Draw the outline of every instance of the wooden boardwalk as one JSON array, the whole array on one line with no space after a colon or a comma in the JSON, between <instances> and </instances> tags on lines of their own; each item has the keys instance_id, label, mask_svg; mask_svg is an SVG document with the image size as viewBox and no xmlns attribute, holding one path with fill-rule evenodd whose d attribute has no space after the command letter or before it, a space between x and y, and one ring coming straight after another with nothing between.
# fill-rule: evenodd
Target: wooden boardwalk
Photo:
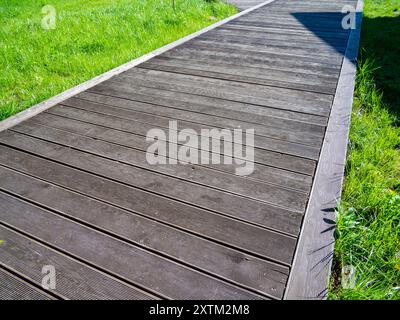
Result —
<instances>
[{"instance_id":1,"label":"wooden boardwalk","mask_svg":"<svg viewBox=\"0 0 400 320\"><path fill-rule=\"evenodd\" d=\"M355 0L276 0L187 42L91 88L7 130L0 133L0 289L0 298L89 299L283 299L288 282L335 94L350 32L341 28L341 9L345 4L356 5ZM146 133L153 128L167 129L170 120L177 120L179 128L190 128L197 132L202 128L255 129L255 171L250 176L236 176L231 165L149 165L146 160ZM57 275L56 289L45 292L41 287L44 265L54 265ZM255 0L238 0L238 7L244 9L262 3Z\"/></svg>"}]
</instances>

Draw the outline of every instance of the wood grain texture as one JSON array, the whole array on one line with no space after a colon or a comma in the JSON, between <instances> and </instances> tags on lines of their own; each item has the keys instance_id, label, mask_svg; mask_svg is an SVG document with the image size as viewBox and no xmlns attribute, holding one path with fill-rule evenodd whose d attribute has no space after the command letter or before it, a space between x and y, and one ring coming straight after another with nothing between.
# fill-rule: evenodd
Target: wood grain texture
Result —
<instances>
[{"instance_id":1,"label":"wood grain texture","mask_svg":"<svg viewBox=\"0 0 400 320\"><path fill-rule=\"evenodd\" d=\"M2 180L2 189L18 196L23 196L28 200L37 204L51 209L61 214L78 220L116 235L141 247L150 249L179 261L249 288L256 288L261 293L278 298L282 298L289 271L288 267L284 267L226 247L154 221L65 189L0 166L0 176ZM100 283L96 288L104 290L99 292L93 298L111 297L110 292L119 293L121 298L135 297L133 293L128 294L129 288L114 288L114 290L107 290L111 285L107 279L97 279ZM70 281L88 283L88 279L79 279L70 272L64 268L55 267L64 277L72 276ZM8 239L8 248L12 247L9 235L1 234ZM67 268L73 270L78 267L71 265ZM18 263L25 264L30 262L20 260ZM59 279L59 284L64 284L64 279ZM83 295L89 288L82 288ZM2 260L5 264L5 254L3 253ZM269 277L262 276L266 271ZM103 283L107 283L107 286L102 287ZM151 237L152 233L158 237ZM204 259L197 259L200 255ZM69 283L66 278L65 284ZM181 243L177 247L176 243ZM47 264L43 260L43 265Z\"/></svg>"},{"instance_id":2,"label":"wood grain texture","mask_svg":"<svg viewBox=\"0 0 400 320\"><path fill-rule=\"evenodd\" d=\"M216 213L167 198L121 183L91 174L85 173L76 169L56 164L25 153L0 148L4 151L8 151L6 155L0 155L2 165L82 193L89 196L114 204L118 206L144 215L154 219L158 219L174 226L229 245L256 255L274 257L279 261L286 262L291 261L296 242L296 238L274 231L273 229L279 230L280 225L287 230L296 230L296 225L302 216L297 213L281 214L288 211L276 207L277 213L267 212L264 207L254 205L255 212L252 208L248 211L237 209L238 215L230 211L223 212L223 207ZM203 198L215 202L223 200L217 197L208 196ZM245 223L245 221L231 218L247 218L251 218L254 224ZM267 224L271 230L259 227L253 224L263 225ZM11 163L13 158L18 159L19 163ZM287 221L285 224L279 221Z\"/></svg>"},{"instance_id":3,"label":"wood grain texture","mask_svg":"<svg viewBox=\"0 0 400 320\"><path fill-rule=\"evenodd\" d=\"M135 246L116 239L60 216L3 193L0 193L0 209L2 213L2 220L4 224L9 225L37 239L63 251L67 251L72 255L88 262L101 266L106 271L125 279L165 298L214 299L224 297L228 299L261 299L262 297L188 268ZM158 270L163 270L162 275ZM48 228L42 228L44 224Z\"/></svg>"},{"instance_id":4,"label":"wood grain texture","mask_svg":"<svg viewBox=\"0 0 400 320\"><path fill-rule=\"evenodd\" d=\"M195 97L189 94L151 88L137 85L133 88L120 83L108 82L107 84L99 85L88 91L90 92L130 99L148 102L155 104L163 104L162 102L158 103L158 101L174 101L173 103L177 105L191 105L198 110L208 107L209 110L213 106L217 111L221 108L224 113L226 110L238 112L250 113L252 118L257 119L257 117L272 117L324 126L327 122L327 117L323 116L296 112L288 110L284 110L277 108L262 106L234 101L230 100L228 101L216 98L196 95Z\"/></svg>"},{"instance_id":5,"label":"wood grain texture","mask_svg":"<svg viewBox=\"0 0 400 320\"><path fill-rule=\"evenodd\" d=\"M0 251L1 264L12 270L18 275L24 278L37 286L41 287L43 277L42 268L47 265L54 266L56 273L56 288L51 291L52 296L62 299L69 299L90 300L95 299L122 300L138 300L157 299L156 297L89 266L32 239L6 227L2 224L0 227L0 237L6 240ZM1 167L2 173L2 177L6 178L5 173L11 171ZM43 192L43 189L29 190L29 192ZM13 183L19 182L18 176L14 175L16 179ZM4 222L3 213L2 211L2 222ZM27 190L29 184L25 186ZM17 290L14 286L13 291ZM22 184L18 187L24 187ZM63 201L68 201L67 198Z\"/></svg>"},{"instance_id":6,"label":"wood grain texture","mask_svg":"<svg viewBox=\"0 0 400 320\"><path fill-rule=\"evenodd\" d=\"M48 99L4 120L0 121L0 132L12 127L24 121L33 117L67 99L88 89L93 86L102 82L118 74L134 67L143 62L148 60L195 38L204 33L209 31L250 12L269 4L276 0L258 1L251 5L243 7L241 12L212 24L202 29L166 45L117 67L76 86Z\"/></svg>"},{"instance_id":7,"label":"wood grain texture","mask_svg":"<svg viewBox=\"0 0 400 320\"><path fill-rule=\"evenodd\" d=\"M11 273L0 267L0 299L3 300L54 300L55 298L47 294L45 291L33 286L29 283L16 276Z\"/></svg>"},{"instance_id":8,"label":"wood grain texture","mask_svg":"<svg viewBox=\"0 0 400 320\"><path fill-rule=\"evenodd\" d=\"M54 132L59 136L61 134L77 134L98 140L115 144L120 147L124 147L133 148L132 152L140 151L145 153L147 145L142 136L136 135L102 127L66 118L54 116L50 114L42 114L41 116L26 122L22 125L14 128L16 130L21 129L30 130L27 128L31 127L33 131L44 132L47 127L55 128ZM312 180L310 176L255 163L254 172L249 176L244 176L243 179L248 179L274 185L283 186L292 189L303 191L310 191ZM199 166L213 169L234 175L236 166L225 164L218 165L216 164L203 164L199 165L192 165L196 168ZM46 121L51 118L51 126ZM120 149L130 152L130 149L122 148ZM44 139L53 139L46 135ZM92 140L87 139L88 142L92 142ZM208 156L212 156L211 151Z\"/></svg>"}]
</instances>

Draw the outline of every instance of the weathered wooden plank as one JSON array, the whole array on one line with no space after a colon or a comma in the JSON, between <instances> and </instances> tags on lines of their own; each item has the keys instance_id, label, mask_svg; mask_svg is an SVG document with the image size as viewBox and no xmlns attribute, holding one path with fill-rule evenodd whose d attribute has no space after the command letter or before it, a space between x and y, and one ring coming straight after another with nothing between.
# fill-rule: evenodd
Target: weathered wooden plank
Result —
<instances>
[{"instance_id":1,"label":"weathered wooden plank","mask_svg":"<svg viewBox=\"0 0 400 320\"><path fill-rule=\"evenodd\" d=\"M330 39L330 38L335 39L347 39L349 32L336 32L336 30L318 31L311 31L307 29L278 28L270 25L260 26L253 26L248 24L242 23L239 21L233 21L230 23L220 27L220 29L233 30L238 30L258 32L273 34L278 35L283 35L287 34L292 35L313 36L319 38L319 39L323 38Z\"/></svg>"},{"instance_id":2,"label":"weathered wooden plank","mask_svg":"<svg viewBox=\"0 0 400 320\"><path fill-rule=\"evenodd\" d=\"M128 86L124 86L120 84L110 82L106 85L99 85L89 90L90 93L95 93L132 100L162 105L169 102L168 106L178 105L190 110L197 110L202 113L205 108L209 113L211 108L217 112L221 109L222 115L225 112L237 112L250 122L257 122L262 123L262 120L269 120L268 116L282 119L282 121L293 121L325 126L327 122L327 118L322 116L300 113L287 110L277 109L232 101L227 101L220 99L202 96L196 96L196 101L193 101L193 96L189 94L136 86L134 90ZM271 121L279 121L272 118Z\"/></svg>"},{"instance_id":3,"label":"weathered wooden plank","mask_svg":"<svg viewBox=\"0 0 400 320\"><path fill-rule=\"evenodd\" d=\"M264 29L269 31L272 30L278 30L274 33L282 32L295 33L312 33L318 35L335 38L339 38L348 36L349 32L346 30L321 26L319 27L313 27L312 30L301 23L292 22L292 24L283 22L288 18L290 18L290 15L286 15L280 19L273 21L263 19L252 21L241 20L233 21L225 26L229 27L240 26L244 28L248 27L254 30L259 30Z\"/></svg>"},{"instance_id":4,"label":"weathered wooden plank","mask_svg":"<svg viewBox=\"0 0 400 320\"><path fill-rule=\"evenodd\" d=\"M306 133L293 133L286 130L280 130L275 127L263 128L260 126L246 126L239 122L230 125L228 120L208 124L211 120L208 119L203 122L193 121L197 119L192 117L188 119L177 119L174 114L171 118L159 115L153 115L146 112L110 106L85 100L70 99L62 103L61 106L70 107L112 116L133 120L135 124L139 127L143 124L151 125L154 127L168 128L170 121L176 120L180 129L185 128L192 129L200 134L201 129L211 129L216 128L220 129L229 128L234 129L241 128L254 129L255 139L254 145L261 148L265 145L269 144L273 145L277 139L282 144L287 142L291 142L314 147L321 147L322 136L313 135ZM148 127L146 125L146 133ZM53 109L58 109L58 106ZM272 142L270 138L274 139Z\"/></svg>"},{"instance_id":5,"label":"weathered wooden plank","mask_svg":"<svg viewBox=\"0 0 400 320\"><path fill-rule=\"evenodd\" d=\"M306 196L304 192L275 188L271 188L275 195L271 197L270 202L248 198L242 195L230 193L221 189L210 188L205 185L200 185L194 182L182 180L178 177L167 176L157 172L152 172L114 160L55 144L14 132L4 132L0 137L0 141L5 144L10 146L17 147L30 152L40 148L36 153L46 158L61 161L66 164L109 178L125 183L134 187L141 188L150 191L182 201L204 207L204 208L223 212L228 210L228 203L232 210L230 215L235 216L236 213L240 216L242 209L232 209L236 204L246 208L255 207L274 212L279 211L279 207L294 211L301 212L305 209ZM102 143L110 148L114 145ZM174 169L178 165L170 165ZM209 198L214 198L215 200L211 202ZM266 189L267 185L261 184ZM201 169L193 169L194 172ZM276 198L276 203L272 198ZM96 147L100 148L100 144Z\"/></svg>"},{"instance_id":6,"label":"weathered wooden plank","mask_svg":"<svg viewBox=\"0 0 400 320\"><path fill-rule=\"evenodd\" d=\"M341 29L337 31L343 34L350 31L340 28L341 17L344 17L344 14L339 13L339 15L333 11L329 12L324 10L318 11L295 11L290 9L285 12L279 11L273 12L272 10L266 14L266 12L258 14L255 12L252 14L245 15L240 18L229 22L228 24L240 23L244 22L248 24L267 23L271 22L274 23L280 23L300 27L305 26L299 18L302 17L307 17L307 26L318 28ZM313 29L309 31L315 30Z\"/></svg>"},{"instance_id":7,"label":"weathered wooden plank","mask_svg":"<svg viewBox=\"0 0 400 320\"><path fill-rule=\"evenodd\" d=\"M54 128L61 130L64 134L69 133L73 133L88 137L94 138L97 140L113 143L122 146L131 148L145 152L148 146L143 136L136 135L116 130L106 128L66 118L59 117L49 114L43 114L24 123L24 125L39 124L43 126ZM308 192L311 188L312 178L310 176L255 163L254 166L254 172L249 176L244 176L243 178L274 184ZM202 166L232 174L235 174L235 166L227 164L214 165L212 164L202 164ZM210 151L207 155L211 158L212 154ZM171 157L176 159L178 157Z\"/></svg>"},{"instance_id":8,"label":"weathered wooden plank","mask_svg":"<svg viewBox=\"0 0 400 320\"><path fill-rule=\"evenodd\" d=\"M285 8L285 11L278 10L278 8L272 10L272 7L267 10L259 10L255 11L250 14L245 15L235 20L238 21L246 20L253 21L266 21L265 17L268 17L268 20L274 21L275 19L279 21L296 23L301 25L301 23L296 16L298 14L303 16L307 18L307 23L310 25L320 25L327 26L335 28L340 28L340 23L345 14L342 14L340 11L343 5L334 4L331 10L324 3L323 8L313 7L306 4L306 11L299 7L298 7L296 11L296 6L290 3L290 9Z\"/></svg>"},{"instance_id":9,"label":"weathered wooden plank","mask_svg":"<svg viewBox=\"0 0 400 320\"><path fill-rule=\"evenodd\" d=\"M3 300L51 300L55 299L42 290L38 289L20 278L19 278L2 268L0 268L0 299Z\"/></svg>"},{"instance_id":10,"label":"weathered wooden plank","mask_svg":"<svg viewBox=\"0 0 400 320\"><path fill-rule=\"evenodd\" d=\"M293 266L285 295L285 299L321 299L326 298L333 256L334 242L334 230L336 215L335 211L341 194L345 163L355 80L357 58L362 18L363 1L359 0L357 5L356 22L356 28L351 31L334 101L325 139L315 177L313 188L302 228L302 234L299 241Z\"/></svg>"},{"instance_id":11,"label":"weathered wooden plank","mask_svg":"<svg viewBox=\"0 0 400 320\"><path fill-rule=\"evenodd\" d=\"M214 98L227 101L246 103L265 107L269 107L292 111L321 116L327 116L329 112L330 100L332 96L311 92L306 92L310 94L321 95L318 97L310 98L306 100L300 97L304 91L292 90L292 95L285 95L288 97L283 99L278 95L275 97L266 90L266 86L261 86L253 84L248 84L240 82L235 82L233 86L222 88L213 83L217 81L227 81L210 78L206 79L211 83L207 85L193 87L193 86L171 82L169 83L142 79L136 75L135 76L123 75L101 85L106 86L114 82L125 88L133 88L138 91L142 87L152 88L159 90L166 90L177 94L182 93L189 94L194 102L202 101L198 97ZM251 89L247 92L245 88L239 88L240 86L244 87L249 86L254 86L253 90L258 89L253 93ZM282 88L274 87L268 89L279 92ZM178 75L190 77L190 75ZM229 81L230 86L233 81ZM178 76L175 72L174 76ZM265 96L261 97L262 93Z\"/></svg>"},{"instance_id":12,"label":"weathered wooden plank","mask_svg":"<svg viewBox=\"0 0 400 320\"><path fill-rule=\"evenodd\" d=\"M156 104L147 103L146 96L142 98L145 102L133 100L135 98L139 100L141 96L134 96L130 99L122 98L111 95L111 96L88 92L86 92L74 97L80 99L100 103L121 108L131 109L148 113L168 117L185 120L194 119L206 124L212 124L220 128L222 123L227 127L240 125L243 128L254 128L259 133L277 128L289 131L306 133L318 137L324 134L325 130L325 126L306 123L302 122L267 116L260 116L253 114L240 111L234 111L226 109L214 108L166 99L155 99Z\"/></svg>"},{"instance_id":13,"label":"weathered wooden plank","mask_svg":"<svg viewBox=\"0 0 400 320\"><path fill-rule=\"evenodd\" d=\"M223 62L224 59L211 59L203 58L197 59L191 58L189 59L164 57L159 59L153 59L151 62L143 64L138 69L144 68L154 70L206 77L232 81L241 82L272 87L293 89L326 94L332 94L335 89L336 83L328 79L323 79L317 80L318 76L305 75L302 77L300 73L296 73L289 71L283 71L271 69L259 70L256 66L252 67L250 65L246 66L230 63Z\"/></svg>"},{"instance_id":14,"label":"weathered wooden plank","mask_svg":"<svg viewBox=\"0 0 400 320\"><path fill-rule=\"evenodd\" d=\"M181 93L189 94L194 102L200 102L199 97L214 98L228 102L237 102L250 104L265 107L269 107L309 114L321 116L328 116L330 103L329 101L308 100L304 101L297 97L297 93L305 91L295 91L296 94L290 97L291 101L283 100L278 95L276 98L271 96L268 92L264 92L265 97L258 97L249 92L245 95L245 89L241 89L233 87L223 89L211 84L205 87L197 87L181 84L162 82L158 82L140 79L135 77L124 75L102 84L100 86L108 86L114 83L121 88L129 88L141 92L140 88L145 87L160 90L171 91L173 95ZM277 91L284 88L269 88ZM257 86L253 84L247 84L251 86ZM260 87L265 88L265 86Z\"/></svg>"},{"instance_id":15,"label":"weathered wooden plank","mask_svg":"<svg viewBox=\"0 0 400 320\"><path fill-rule=\"evenodd\" d=\"M239 9L242 10L244 10L252 7L258 5L264 1L260 0L227 0L226 2L235 6Z\"/></svg>"},{"instance_id":16,"label":"weathered wooden plank","mask_svg":"<svg viewBox=\"0 0 400 320\"><path fill-rule=\"evenodd\" d=\"M191 42L192 45L196 45L200 44L215 48L221 48L225 50L234 50L236 49L249 52L254 52L262 54L267 54L271 56L290 57L298 57L302 59L307 59L311 61L311 62L326 63L327 66L335 67L339 67L343 58L343 54L336 52L322 52L318 50L312 50L295 48L285 47L281 47L269 45L246 44L233 42L231 43L223 43L217 40L213 39L197 39Z\"/></svg>"},{"instance_id":17,"label":"weathered wooden plank","mask_svg":"<svg viewBox=\"0 0 400 320\"><path fill-rule=\"evenodd\" d=\"M344 4L355 4L351 1L338 2L326 3L311 2L293 3L289 1L284 2L278 1L265 8L260 8L260 10L255 11L249 14L249 16L259 16L265 13L271 12L272 15L286 14L289 12L303 12L307 14L314 13L319 15L314 19L317 19L321 16L325 17L336 16L341 13L341 9Z\"/></svg>"},{"instance_id":18,"label":"weathered wooden plank","mask_svg":"<svg viewBox=\"0 0 400 320\"><path fill-rule=\"evenodd\" d=\"M307 19L307 24L310 25L323 24L324 26L328 26L334 29L341 29L342 32L348 31L341 28L341 21L345 15L340 12L342 5L335 5L335 9L332 11L324 10L325 8L321 11L316 11L311 9L310 11L304 10L295 11L291 9L283 12L281 11L270 11L267 15L269 20L273 21L278 20L278 21L282 20L285 22L291 22L299 25L303 25L302 20L299 20L298 15ZM236 21L240 20L253 19L256 21L262 20L261 18L266 15L264 11L264 14L261 10L258 12L254 12L251 14L244 16Z\"/></svg>"},{"instance_id":19,"label":"weathered wooden plank","mask_svg":"<svg viewBox=\"0 0 400 320\"><path fill-rule=\"evenodd\" d=\"M124 184L87 173L15 150L0 146L1 151L7 151L7 154L0 154L1 164L5 166L89 196L107 202L116 206L163 222L198 235L262 257L266 251L269 257L276 255L278 261L290 261L296 243L295 239L275 232L233 219L220 213L214 213L197 207L160 196L156 194L133 188ZM288 214L284 210L274 215L272 211L266 214L265 207L255 206L248 211L235 209L240 213L239 218L250 220L260 225L267 225L272 228L290 233L295 233L301 223L302 214L294 212ZM208 199L213 203L221 199L216 197ZM232 216L232 212L226 211L228 215Z\"/></svg>"},{"instance_id":20,"label":"weathered wooden plank","mask_svg":"<svg viewBox=\"0 0 400 320\"><path fill-rule=\"evenodd\" d=\"M290 21L299 22L295 15L300 14L307 18L307 22L311 24L316 23L322 23L326 25L335 27L340 28L340 23L345 14L341 13L341 8L347 3L338 3L334 4L330 7L325 4L321 6L311 6L305 3L304 6L298 6L290 2L290 9L288 10L282 11L274 9L275 10L268 10L268 12L265 10L261 10L255 11L250 14L243 16L244 19L249 18L260 18L267 13L269 18L281 19L285 17L285 21ZM294 10L298 9L298 11Z\"/></svg>"},{"instance_id":21,"label":"weathered wooden plank","mask_svg":"<svg viewBox=\"0 0 400 320\"><path fill-rule=\"evenodd\" d=\"M253 45L273 47L291 49L300 49L308 51L312 51L319 54L333 55L336 53L343 54L346 47L338 45L332 46L328 44L316 44L304 42L297 41L293 41L289 43L284 41L274 40L268 40L261 38L244 38L240 36L228 35L222 35L215 33L210 33L208 34L204 34L199 37L199 40L211 40L220 42L225 43L236 43L249 45L253 46Z\"/></svg>"},{"instance_id":22,"label":"weathered wooden plank","mask_svg":"<svg viewBox=\"0 0 400 320\"><path fill-rule=\"evenodd\" d=\"M34 124L21 124L11 130L21 133L27 134L32 137L38 138L89 153L127 164L154 172L159 173L186 181L195 183L253 199L273 204L277 195L281 198L290 197L305 197L309 194L303 191L271 184L271 183L250 180L233 174L229 174L206 167L194 165L189 166L184 164L174 165L161 165L154 166L147 163L145 152L101 141L93 141L93 139L73 134L65 135L65 132L51 128Z\"/></svg>"},{"instance_id":23,"label":"weathered wooden plank","mask_svg":"<svg viewBox=\"0 0 400 320\"><path fill-rule=\"evenodd\" d=\"M313 175L316 165L315 161L307 159L261 149L257 149L254 159L255 163L258 164L269 166L280 169L284 169L298 173L309 175ZM144 135L134 130L125 131L116 129L99 124L94 124L89 121L85 121L77 117L65 116L65 114L57 114L57 112L49 112L45 114L51 116L57 116L51 120L59 122L68 119L80 121L83 124L101 126L105 128L106 132L105 136L110 135L110 138L117 137L123 135L132 139L132 135L145 137ZM40 115L41 120L46 115ZM121 142L116 141L117 144L121 144ZM130 145L128 140L128 147ZM93 131L93 128L89 129Z\"/></svg>"},{"instance_id":24,"label":"weathered wooden plank","mask_svg":"<svg viewBox=\"0 0 400 320\"><path fill-rule=\"evenodd\" d=\"M272 5L270 9L271 9L272 15L278 16L281 15L286 15L289 13L303 13L308 16L310 16L310 21L319 21L323 22L325 17L328 21L332 17L337 17L338 14L341 14L340 11L343 6L346 2L342 3L323 4L319 5L306 3L298 4L287 3L290 7L290 12L288 9L282 2L278 5ZM248 15L254 17L260 17L268 11L265 10L260 10ZM347 4L351 4L351 2L347 2ZM315 12L316 16L312 16Z\"/></svg>"},{"instance_id":25,"label":"weathered wooden plank","mask_svg":"<svg viewBox=\"0 0 400 320\"><path fill-rule=\"evenodd\" d=\"M33 237L49 244L54 247L68 252L72 255L96 265L109 272L117 275L166 298L184 299L259 299L263 297L199 272L117 239L108 236L97 231L18 199L4 193L0 193L0 210L3 223L14 227Z\"/></svg>"},{"instance_id":26,"label":"weathered wooden plank","mask_svg":"<svg viewBox=\"0 0 400 320\"><path fill-rule=\"evenodd\" d=\"M0 224L0 236L5 242L0 251L0 263L8 268L21 275L36 285L41 286L43 277L42 270L44 266L50 265L54 267L56 271L56 288L51 290L52 294L60 298L65 299L90 300L95 299L121 299L128 300L138 299L142 300L147 299L156 299L156 297L106 274L65 255L16 232ZM35 192L40 190L27 190L27 192ZM0 216L3 221L3 211L1 211ZM16 286L11 289L16 290ZM59 199L65 201L68 199ZM21 185L18 187L25 187Z\"/></svg>"},{"instance_id":27,"label":"weathered wooden plank","mask_svg":"<svg viewBox=\"0 0 400 320\"><path fill-rule=\"evenodd\" d=\"M304 78L305 83L313 83L321 87L330 85L337 80L337 71L327 68L316 68L311 65L308 68L307 63L292 62L287 60L269 59L267 54L259 57L259 58L235 52L227 52L205 48L204 49L193 47L193 49L189 48L184 48L176 52L155 58L148 62L140 65L140 67L147 64L165 61L192 61L197 65L199 61L215 66L219 65L224 73L229 73L230 69L234 70L243 70L248 68L248 73L242 74L244 76L250 76L261 79L277 79L277 84L270 83L271 86L279 86L279 82L298 83L300 76ZM271 75L266 75L267 72L271 72Z\"/></svg>"},{"instance_id":28,"label":"weathered wooden plank","mask_svg":"<svg viewBox=\"0 0 400 320\"><path fill-rule=\"evenodd\" d=\"M266 86L209 78L158 71L145 70L139 68L129 71L114 78L110 81L125 81L125 84L134 85L142 80L143 86L159 87L162 89L184 92L199 95L203 95L230 100L242 100L246 102L268 106L268 103L273 103L274 108L281 108L286 109L282 106L282 102L294 108L297 106L302 110L300 103L306 103L310 106L308 112L311 112L312 108L318 109L318 105L323 110L329 110L332 102L332 96L330 95L275 87L271 88ZM199 89L194 89L190 92L190 85L194 85ZM161 81L169 79L170 85L165 84Z\"/></svg>"},{"instance_id":29,"label":"weathered wooden plank","mask_svg":"<svg viewBox=\"0 0 400 320\"><path fill-rule=\"evenodd\" d=\"M139 133L146 136L148 131L154 128L158 128L159 126L136 121L133 119L128 119L110 115L86 111L79 109L61 105L53 108L49 113L60 115L77 119L81 119L88 122L132 133ZM258 150L265 150L288 154L289 155L302 157L313 160L317 160L319 153L319 147L315 146L311 146L279 140L258 137L257 139L254 139L254 144L250 142L249 146L255 146L256 150L255 153L258 153ZM160 127L165 129L168 127ZM213 141L217 139L212 139Z\"/></svg>"},{"instance_id":30,"label":"weathered wooden plank","mask_svg":"<svg viewBox=\"0 0 400 320\"><path fill-rule=\"evenodd\" d=\"M201 59L209 61L216 58L218 62L229 64L234 64L242 66L247 66L251 68L258 68L259 71L271 70L271 69L283 71L297 72L303 74L319 75L331 79L329 78L337 79L339 72L338 68L331 67L321 63L309 61L302 61L301 59L288 56L281 57L276 55L269 55L265 53L248 52L243 50L232 50L219 48L215 48L203 45L199 43L199 44L191 46L182 46L173 50L165 54L140 65L140 67L149 63L153 63L158 60L170 60L167 58L192 59Z\"/></svg>"},{"instance_id":31,"label":"weathered wooden plank","mask_svg":"<svg viewBox=\"0 0 400 320\"><path fill-rule=\"evenodd\" d=\"M335 38L318 36L312 33L308 35L304 34L290 34L286 33L282 34L276 34L267 32L263 32L250 30L242 30L223 28L218 28L208 35L218 36L217 35L226 37L235 36L246 37L247 39L251 39L265 41L275 43L275 41L292 43L293 42L300 44L307 43L311 45L312 44L316 47L324 47L328 44L337 48L345 49L347 37L341 38Z\"/></svg>"},{"instance_id":32,"label":"weathered wooden plank","mask_svg":"<svg viewBox=\"0 0 400 320\"><path fill-rule=\"evenodd\" d=\"M132 242L136 245L149 249L208 272L229 281L277 298L282 298L289 271L287 267L271 263L198 237L126 211L56 186L2 167L0 167L1 187L2 189L22 197L30 201L46 207L78 220L116 235Z\"/></svg>"},{"instance_id":33,"label":"weathered wooden plank","mask_svg":"<svg viewBox=\"0 0 400 320\"><path fill-rule=\"evenodd\" d=\"M100 83L109 78L124 71L134 67L142 62L146 61L169 50L189 41L197 37L201 34L209 31L250 12L258 9L276 0L266 0L259 4L248 8L243 11L216 22L202 29L181 38L171 43L167 44L148 53L135 59L106 72L87 81L46 100L28 108L23 111L0 122L0 131L5 130L42 112L56 105L62 101L88 89L96 84Z\"/></svg>"},{"instance_id":34,"label":"weathered wooden plank","mask_svg":"<svg viewBox=\"0 0 400 320\"><path fill-rule=\"evenodd\" d=\"M312 51L307 54L307 50L288 50L277 48L270 48L267 46L250 46L243 44L235 44L219 43L214 41L198 40L192 41L176 48L173 50L179 50L189 48L196 50L210 50L222 52L235 53L240 54L240 56L246 55L252 57L272 59L288 63L298 63L298 65L303 66L310 65L310 67L316 66L321 67L328 68L328 70L335 70L338 75L342 58L338 53L329 56L319 55L314 55Z\"/></svg>"},{"instance_id":35,"label":"weathered wooden plank","mask_svg":"<svg viewBox=\"0 0 400 320\"><path fill-rule=\"evenodd\" d=\"M307 8L310 7L322 7L331 5L335 4L348 3L352 1L350 0L339 0L335 1L321 0L316 1L314 0L284 0L270 4L271 7L281 6L284 8L290 8L286 6L289 4L298 5L303 5L307 4Z\"/></svg>"},{"instance_id":36,"label":"weathered wooden plank","mask_svg":"<svg viewBox=\"0 0 400 320\"><path fill-rule=\"evenodd\" d=\"M92 89L37 117L0 135L0 163L8 168L0 168L0 187L7 192L0 195L1 220L4 212L5 223L41 241L32 243L58 254L60 250L98 268L95 272L145 294L131 284L165 298L204 298L211 289L217 298L281 298L292 262L310 185L328 117L349 31L341 29L341 7L355 1L280 0L225 25ZM256 128L256 174L252 177L235 177L230 166L152 167L146 163L144 136L149 128L166 128L170 119L177 119L188 128ZM333 204L330 193L341 189L337 182L327 185L320 162L286 297L306 297L305 291L320 298L324 293L320 281L326 274L333 243L331 232L324 232L322 221L308 223L317 215L332 218L313 196L324 191L320 199ZM338 150L332 128L339 131L339 141L343 141L343 125L336 112L347 112L350 93L347 85L344 97L337 95L334 103L343 109L334 106L321 158L327 147L333 155L326 163L335 158L341 166L344 148ZM236 0L247 8L258 0ZM315 250L315 239L323 239L323 249ZM328 261L314 278L319 261ZM166 267L166 278L155 271ZM25 271L24 277L30 281L31 273ZM118 256L114 262L108 258L111 254ZM27 244L26 256L32 255ZM97 247L106 248L98 255ZM196 254L206 257L200 262ZM40 226L46 222L50 230ZM15 264L22 268L24 261Z\"/></svg>"},{"instance_id":37,"label":"weathered wooden plank","mask_svg":"<svg viewBox=\"0 0 400 320\"><path fill-rule=\"evenodd\" d=\"M106 105L102 103L92 102L85 100L71 99L62 103L62 106L66 106L112 116L133 120L140 123L136 124L139 128L142 124L147 124L156 127L168 128L170 121L177 121L179 128L185 128L192 129L200 134L200 129L211 129L215 128L220 129L254 129L255 141L254 145L262 147L264 145L269 144L273 145L275 141L271 141L271 138L275 140L279 140L283 143L288 142L296 143L320 148L322 140L322 135L307 133L294 133L274 127L263 127L259 125L243 123L239 121L230 121L226 119L213 119L209 116L201 117L197 114L191 114L185 119L183 112L176 112L167 117L160 114L157 115L130 108L121 108L117 106Z\"/></svg>"}]
</instances>

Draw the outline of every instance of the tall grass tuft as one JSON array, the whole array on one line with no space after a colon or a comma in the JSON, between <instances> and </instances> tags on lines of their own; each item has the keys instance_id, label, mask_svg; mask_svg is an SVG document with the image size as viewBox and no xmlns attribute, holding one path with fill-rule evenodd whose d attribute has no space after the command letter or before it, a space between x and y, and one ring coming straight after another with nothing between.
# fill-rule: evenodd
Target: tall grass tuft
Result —
<instances>
[{"instance_id":1,"label":"tall grass tuft","mask_svg":"<svg viewBox=\"0 0 400 320\"><path fill-rule=\"evenodd\" d=\"M377 69L372 60L367 59L359 65L357 74L348 154L343 195L337 221L337 239L335 245L335 276L332 282L331 299L400 299L400 154L399 150L400 140L400 130L395 125L396 120L383 103L383 95L376 87L374 79L374 73ZM356 284L354 288L344 288L341 284L341 269L345 266L353 266L355 270Z\"/></svg>"}]
</instances>

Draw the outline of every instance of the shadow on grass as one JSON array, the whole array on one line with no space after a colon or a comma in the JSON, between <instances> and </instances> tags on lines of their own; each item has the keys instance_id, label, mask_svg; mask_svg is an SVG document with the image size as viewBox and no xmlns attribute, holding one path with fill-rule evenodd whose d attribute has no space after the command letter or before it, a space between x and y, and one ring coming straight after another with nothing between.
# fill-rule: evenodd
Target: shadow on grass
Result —
<instances>
[{"instance_id":1,"label":"shadow on grass","mask_svg":"<svg viewBox=\"0 0 400 320\"><path fill-rule=\"evenodd\" d=\"M388 107L390 112L397 117L397 124L399 124L400 112L400 15L396 17L380 17L372 18L364 15L361 31L360 47L359 52L358 61L364 61L368 60L373 61L376 68L374 75L376 86L383 94L383 100ZM349 31L342 28L341 24L342 20L345 15L339 12L301 12L303 13L291 13L305 27L323 41L338 54L344 56L347 42L343 40L349 36Z\"/></svg>"},{"instance_id":2,"label":"shadow on grass","mask_svg":"<svg viewBox=\"0 0 400 320\"><path fill-rule=\"evenodd\" d=\"M364 61L368 59L373 61L377 69L374 73L375 82L379 90L383 91L383 100L388 107L390 112L394 114L397 118L397 124L399 124L400 110L400 20L400 16L396 17L382 17L374 18L364 17L361 32L361 46L359 54L359 60Z\"/></svg>"}]
</instances>

